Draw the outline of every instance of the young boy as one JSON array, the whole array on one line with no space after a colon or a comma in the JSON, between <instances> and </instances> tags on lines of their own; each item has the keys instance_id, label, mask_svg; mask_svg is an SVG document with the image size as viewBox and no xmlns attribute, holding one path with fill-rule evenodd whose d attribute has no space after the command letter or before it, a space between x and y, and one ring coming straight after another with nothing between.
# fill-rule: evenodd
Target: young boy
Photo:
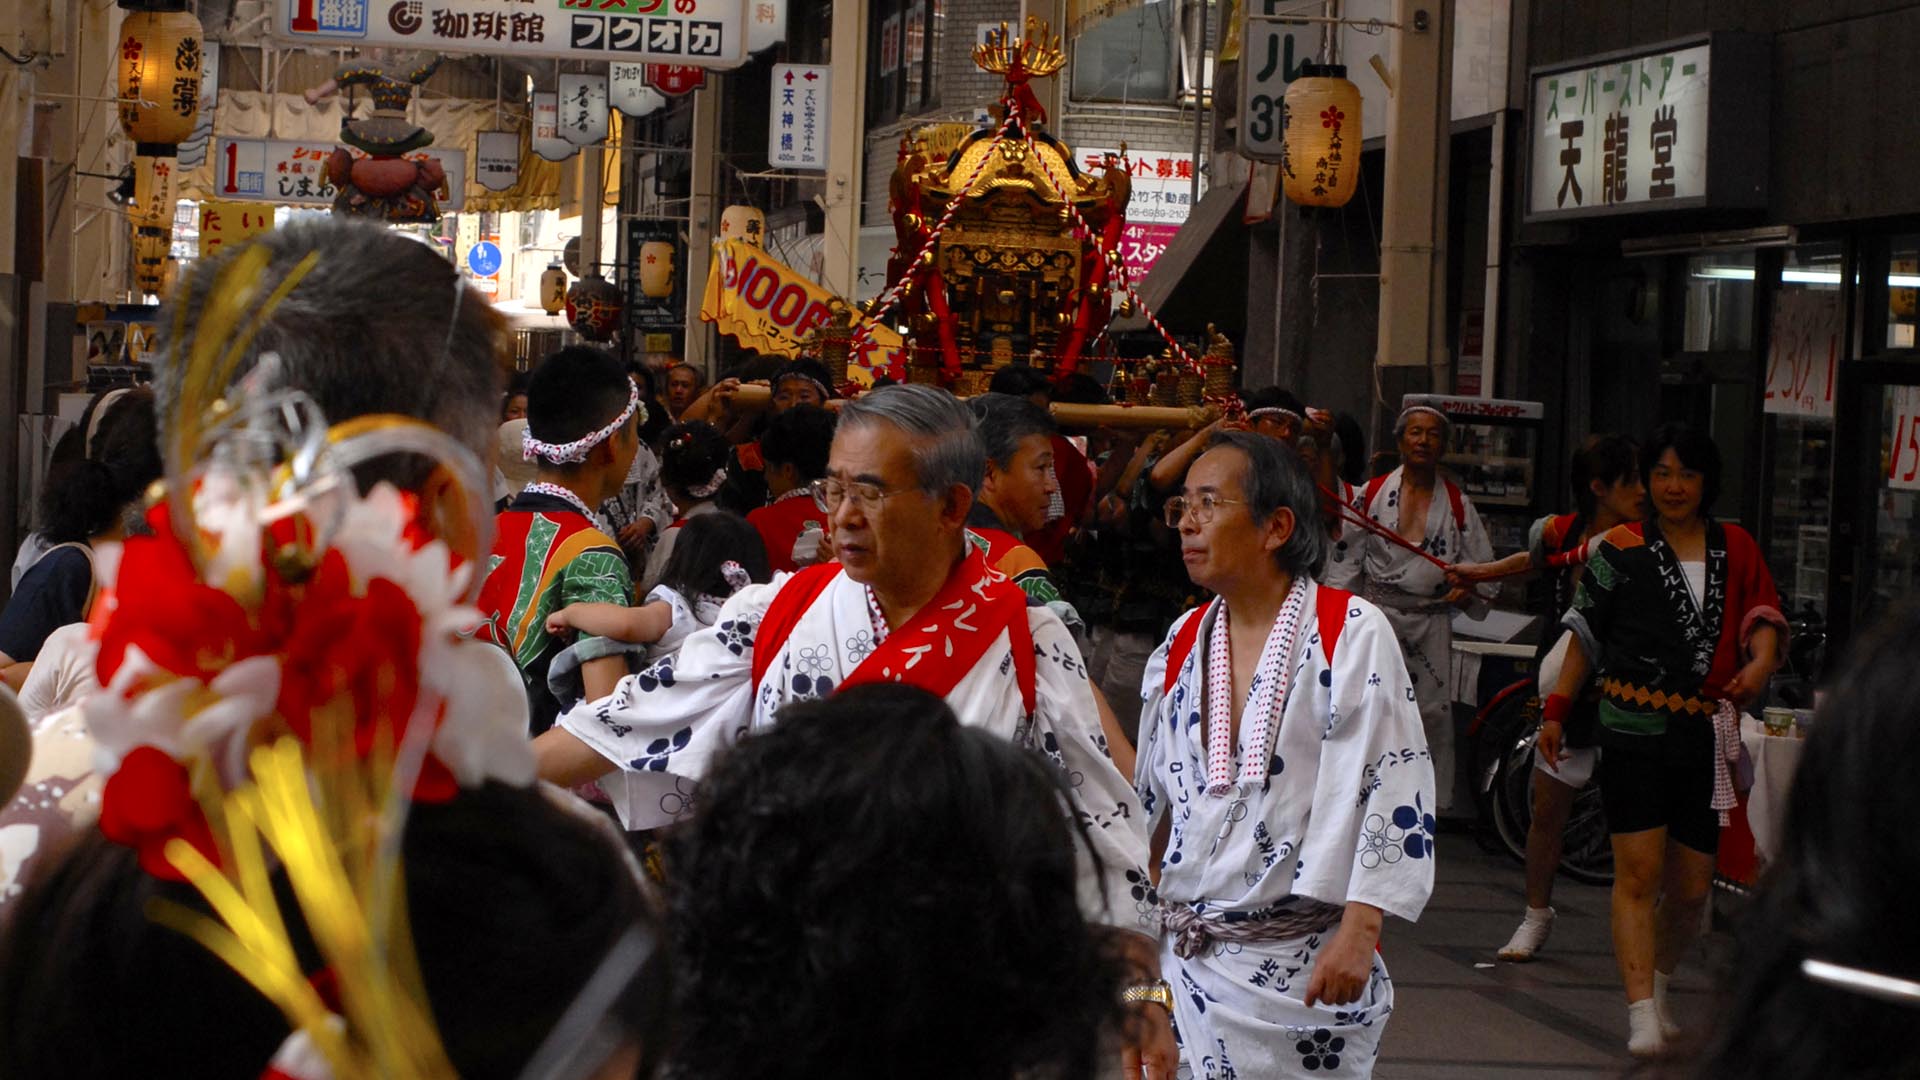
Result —
<instances>
[{"instance_id":1,"label":"young boy","mask_svg":"<svg viewBox=\"0 0 1920 1080\"><path fill-rule=\"evenodd\" d=\"M488 573L477 604L488 621L481 633L510 652L525 679L534 735L550 727L560 707L546 685L549 665L566 644L547 632L547 616L565 605L579 602L632 603L632 574L620 545L592 508L619 492L639 448L638 428L646 416L637 388L617 359L595 348L569 347L548 358L535 371L528 387L526 454L536 467L536 480L519 492L496 518L497 533ZM577 643L586 698L606 697L627 669L617 645L588 636Z\"/></svg>"},{"instance_id":2,"label":"young boy","mask_svg":"<svg viewBox=\"0 0 1920 1080\"><path fill-rule=\"evenodd\" d=\"M760 532L772 571L793 572L818 560L818 550L828 515L815 505L811 484L824 476L834 432L834 414L815 405L796 406L773 418L761 443L771 502L746 514L746 518Z\"/></svg>"}]
</instances>

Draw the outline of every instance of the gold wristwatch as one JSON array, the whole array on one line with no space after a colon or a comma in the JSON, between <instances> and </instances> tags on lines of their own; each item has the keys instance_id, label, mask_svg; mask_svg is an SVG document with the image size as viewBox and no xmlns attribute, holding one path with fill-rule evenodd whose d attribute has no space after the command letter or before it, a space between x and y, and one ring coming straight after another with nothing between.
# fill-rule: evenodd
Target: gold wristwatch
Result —
<instances>
[{"instance_id":1,"label":"gold wristwatch","mask_svg":"<svg viewBox=\"0 0 1920 1080\"><path fill-rule=\"evenodd\" d=\"M1173 995L1170 985L1163 979L1156 979L1152 981L1131 986L1124 989L1120 998L1126 1004L1145 1003L1159 1004L1171 1015L1173 1011Z\"/></svg>"}]
</instances>

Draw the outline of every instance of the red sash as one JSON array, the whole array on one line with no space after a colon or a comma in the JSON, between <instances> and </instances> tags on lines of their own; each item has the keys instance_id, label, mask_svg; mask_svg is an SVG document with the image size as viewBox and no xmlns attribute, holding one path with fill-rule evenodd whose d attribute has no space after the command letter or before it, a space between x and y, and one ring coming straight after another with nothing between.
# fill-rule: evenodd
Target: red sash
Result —
<instances>
[{"instance_id":1,"label":"red sash","mask_svg":"<svg viewBox=\"0 0 1920 1080\"><path fill-rule=\"evenodd\" d=\"M1348 604L1354 594L1325 586L1317 586L1315 609L1324 656L1331 667L1335 645L1344 628L1348 613ZM1170 693L1178 679L1186 658L1196 644L1205 615L1204 609L1195 612L1177 631L1170 645L1164 677L1163 692Z\"/></svg>"},{"instance_id":2,"label":"red sash","mask_svg":"<svg viewBox=\"0 0 1920 1080\"><path fill-rule=\"evenodd\" d=\"M976 667L1004 627L1009 633L1015 674L1026 713L1032 714L1036 701L1035 655L1026 611L1027 597L1003 575L989 569L982 554L971 546L940 591L906 625L894 630L835 689L879 682L903 682L945 697ZM800 619L843 568L837 563L812 566L793 576L773 599L755 634L752 670L756 689Z\"/></svg>"}]
</instances>

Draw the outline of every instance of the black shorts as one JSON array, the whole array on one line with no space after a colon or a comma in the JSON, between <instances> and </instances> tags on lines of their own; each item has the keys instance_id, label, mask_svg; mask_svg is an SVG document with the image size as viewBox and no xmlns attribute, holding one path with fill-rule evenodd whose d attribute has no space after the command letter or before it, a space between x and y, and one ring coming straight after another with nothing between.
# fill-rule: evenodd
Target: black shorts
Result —
<instances>
[{"instance_id":1,"label":"black shorts","mask_svg":"<svg viewBox=\"0 0 1920 1080\"><path fill-rule=\"evenodd\" d=\"M1713 737L1710 723L1695 718L1675 719L1667 732L1659 735L1628 734L1602 727L1599 742L1602 749L1597 775L1610 834L1625 834L1665 827L1670 840L1707 855L1716 854L1720 828L1718 814L1710 805L1713 793Z\"/></svg>"}]
</instances>

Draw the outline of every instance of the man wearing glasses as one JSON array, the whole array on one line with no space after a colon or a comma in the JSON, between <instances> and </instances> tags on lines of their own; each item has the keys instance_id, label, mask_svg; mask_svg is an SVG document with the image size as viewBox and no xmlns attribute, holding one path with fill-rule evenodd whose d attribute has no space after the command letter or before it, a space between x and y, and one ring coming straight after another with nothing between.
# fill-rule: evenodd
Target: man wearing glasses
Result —
<instances>
[{"instance_id":1,"label":"man wearing glasses","mask_svg":"<svg viewBox=\"0 0 1920 1080\"><path fill-rule=\"evenodd\" d=\"M1176 986L1175 1014L1183 1058L1193 1074L1249 1077L1369 1077L1395 996L1377 947L1384 914L1416 920L1433 888L1434 775L1413 690L1391 627L1378 607L1314 581L1329 544L1314 484L1299 457L1275 439L1250 432L1221 432L1213 436L1165 511L1192 581L1216 593L1215 601L1180 618L1146 667L1136 781L1158 865L1157 886L1165 933L1162 966Z\"/></svg>"},{"instance_id":2,"label":"man wearing glasses","mask_svg":"<svg viewBox=\"0 0 1920 1080\"><path fill-rule=\"evenodd\" d=\"M1170 990L1158 980L1157 912L1133 893L1145 893L1146 838L1135 792L1108 756L1081 655L1057 615L1035 606L964 537L965 524L985 468L985 453L967 408L942 390L904 384L876 390L841 408L825 477L813 486L839 560L736 592L712 626L687 638L679 653L621 681L612 696L572 708L535 745L543 778L568 786L615 773L664 773L697 781L741 737L775 722L781 707L865 683L904 682L943 696L961 719L1048 755L1070 784L1070 807L1098 861L1082 857L1079 895L1090 920L1113 926L1138 978L1128 1000L1139 1002L1127 1032L1124 1076L1171 1080L1174 1064ZM619 800L623 784L604 784Z\"/></svg>"}]
</instances>

